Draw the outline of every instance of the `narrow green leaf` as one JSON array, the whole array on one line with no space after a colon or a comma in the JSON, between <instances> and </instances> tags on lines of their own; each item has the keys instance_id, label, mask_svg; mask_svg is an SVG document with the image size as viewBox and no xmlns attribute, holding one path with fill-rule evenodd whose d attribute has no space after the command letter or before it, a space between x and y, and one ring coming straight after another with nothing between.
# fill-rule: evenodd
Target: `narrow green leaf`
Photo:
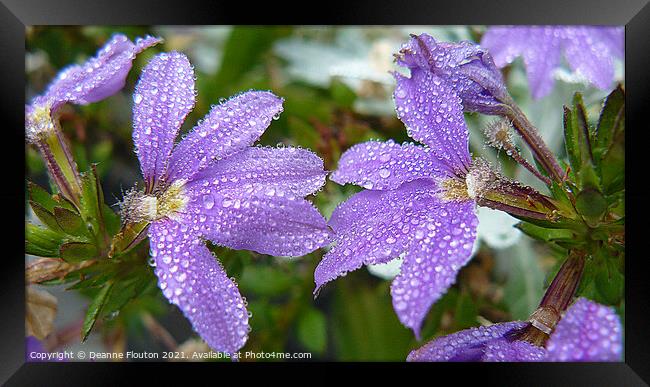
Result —
<instances>
[{"instance_id":1,"label":"narrow green leaf","mask_svg":"<svg viewBox=\"0 0 650 387\"><path fill-rule=\"evenodd\" d=\"M611 92L607 97L602 108L596 132L596 143L594 149L594 157L598 162L611 146L611 145L618 132L624 131L625 119L625 92L619 84L616 89Z\"/></svg>"},{"instance_id":2,"label":"narrow green leaf","mask_svg":"<svg viewBox=\"0 0 650 387\"><path fill-rule=\"evenodd\" d=\"M93 244L81 242L69 242L62 245L59 250L60 257L66 261L71 263L78 262L96 257L98 252L96 248Z\"/></svg>"},{"instance_id":3,"label":"narrow green leaf","mask_svg":"<svg viewBox=\"0 0 650 387\"><path fill-rule=\"evenodd\" d=\"M84 343L96 322L97 318L109 295L111 291L113 286L113 282L107 282L95 296L88 308L82 327L81 338Z\"/></svg>"},{"instance_id":4,"label":"narrow green leaf","mask_svg":"<svg viewBox=\"0 0 650 387\"><path fill-rule=\"evenodd\" d=\"M327 327L325 315L319 310L308 305L298 317L297 324L297 337L301 344L308 350L319 354L325 351L327 339Z\"/></svg>"},{"instance_id":5,"label":"narrow green leaf","mask_svg":"<svg viewBox=\"0 0 650 387\"><path fill-rule=\"evenodd\" d=\"M551 241L564 240L571 240L575 238L575 235L573 231L566 229L554 229L541 227L527 222L520 222L514 226L525 234L533 238L538 240L547 242Z\"/></svg>"},{"instance_id":6,"label":"narrow green leaf","mask_svg":"<svg viewBox=\"0 0 650 387\"><path fill-rule=\"evenodd\" d=\"M26 232L25 250L26 254L44 257L59 257L59 247L62 242L62 235L49 229L30 223L26 223L26 227L25 234Z\"/></svg>"}]
</instances>

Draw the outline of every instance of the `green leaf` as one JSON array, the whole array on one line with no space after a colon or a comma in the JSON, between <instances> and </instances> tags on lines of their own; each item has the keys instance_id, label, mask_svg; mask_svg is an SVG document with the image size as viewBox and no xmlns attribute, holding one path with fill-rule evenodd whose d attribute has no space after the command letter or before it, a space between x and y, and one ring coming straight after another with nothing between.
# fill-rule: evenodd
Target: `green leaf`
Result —
<instances>
[{"instance_id":1,"label":"green leaf","mask_svg":"<svg viewBox=\"0 0 650 387\"><path fill-rule=\"evenodd\" d=\"M307 306L298 317L297 324L297 337L301 344L308 350L320 354L325 351L327 338L327 327L325 315L321 311L310 306Z\"/></svg>"},{"instance_id":2,"label":"green leaf","mask_svg":"<svg viewBox=\"0 0 650 387\"><path fill-rule=\"evenodd\" d=\"M580 93L575 93L573 101L573 109L564 108L564 123L565 145L570 165L575 174L577 182L579 188L588 187L598 188L600 184L598 177L595 170L590 140L590 132L584 104Z\"/></svg>"},{"instance_id":3,"label":"green leaf","mask_svg":"<svg viewBox=\"0 0 650 387\"><path fill-rule=\"evenodd\" d=\"M49 211L38 203L34 201L30 200L29 202L32 209L39 220L51 230L58 232L63 232L63 231L56 220L54 214Z\"/></svg>"},{"instance_id":4,"label":"green leaf","mask_svg":"<svg viewBox=\"0 0 650 387\"><path fill-rule=\"evenodd\" d=\"M122 227L119 233L115 234L112 240L110 250L108 254L109 257L113 257L125 253L139 244L142 240L146 239L149 222L144 221L137 223L129 223Z\"/></svg>"},{"instance_id":5,"label":"green leaf","mask_svg":"<svg viewBox=\"0 0 650 387\"><path fill-rule=\"evenodd\" d=\"M105 284L95 296L89 306L86 315L84 319L82 328L81 337L82 342L85 342L89 334L96 322L97 318L105 303L111 291L113 286L113 282L109 282Z\"/></svg>"},{"instance_id":6,"label":"green leaf","mask_svg":"<svg viewBox=\"0 0 650 387\"><path fill-rule=\"evenodd\" d=\"M25 234L26 232L25 250L26 254L44 257L59 257L59 247L62 242L62 235L49 229L30 223L26 223L26 227Z\"/></svg>"},{"instance_id":7,"label":"green leaf","mask_svg":"<svg viewBox=\"0 0 650 387\"><path fill-rule=\"evenodd\" d=\"M240 288L243 293L252 293L263 296L274 296L281 295L287 292L296 281L294 275L285 271L280 267L276 267L256 265L249 265L243 268L243 273L240 278L239 282Z\"/></svg>"},{"instance_id":8,"label":"green leaf","mask_svg":"<svg viewBox=\"0 0 650 387\"><path fill-rule=\"evenodd\" d=\"M466 292L462 292L459 296L457 302L455 313L455 323L458 329L464 329L476 326L477 324L476 318L478 314L478 310L476 305L472 299L471 295Z\"/></svg>"},{"instance_id":9,"label":"green leaf","mask_svg":"<svg viewBox=\"0 0 650 387\"><path fill-rule=\"evenodd\" d=\"M389 286L386 282L379 286L372 286L368 284L368 278L355 284L353 280L363 273L353 273L356 275L348 275L344 280L335 282L336 290L335 297L328 323L334 339L335 350L340 360L371 361L404 361L412 346L413 333L399 322L392 305Z\"/></svg>"},{"instance_id":10,"label":"green leaf","mask_svg":"<svg viewBox=\"0 0 650 387\"><path fill-rule=\"evenodd\" d=\"M339 80L334 79L330 86L330 92L333 99L339 106L344 107L351 109L355 101L356 97L356 93L345 84Z\"/></svg>"},{"instance_id":11,"label":"green leaf","mask_svg":"<svg viewBox=\"0 0 650 387\"><path fill-rule=\"evenodd\" d=\"M576 209L583 215L590 226L594 227L603 216L607 210L608 205L606 200L598 190L591 188L586 188L578 193L576 197Z\"/></svg>"},{"instance_id":12,"label":"green leaf","mask_svg":"<svg viewBox=\"0 0 650 387\"><path fill-rule=\"evenodd\" d=\"M96 257L98 253L97 249L93 244L82 242L67 242L60 246L59 253L60 257L66 261L72 263L78 262Z\"/></svg>"},{"instance_id":13,"label":"green leaf","mask_svg":"<svg viewBox=\"0 0 650 387\"><path fill-rule=\"evenodd\" d=\"M60 204L53 198L51 194L41 187L33 182L29 181L28 186L29 197L31 201L37 203L48 211L52 213L55 206Z\"/></svg>"},{"instance_id":14,"label":"green leaf","mask_svg":"<svg viewBox=\"0 0 650 387\"><path fill-rule=\"evenodd\" d=\"M87 230L83 227L84 225L83 219L77 214L67 209L60 207L54 207L54 216L58 225L59 225L62 230L68 234L80 236L81 235L87 234Z\"/></svg>"},{"instance_id":15,"label":"green leaf","mask_svg":"<svg viewBox=\"0 0 650 387\"><path fill-rule=\"evenodd\" d=\"M555 241L566 241L575 239L575 235L573 231L566 229L553 229L541 227L527 222L520 222L514 226L524 233L532 238L542 241L546 242Z\"/></svg>"},{"instance_id":16,"label":"green leaf","mask_svg":"<svg viewBox=\"0 0 650 387\"><path fill-rule=\"evenodd\" d=\"M594 157L598 162L611 146L618 133L624 131L625 121L625 92L619 84L616 89L611 92L607 97L602 108L596 132L596 139L594 149Z\"/></svg>"}]
</instances>

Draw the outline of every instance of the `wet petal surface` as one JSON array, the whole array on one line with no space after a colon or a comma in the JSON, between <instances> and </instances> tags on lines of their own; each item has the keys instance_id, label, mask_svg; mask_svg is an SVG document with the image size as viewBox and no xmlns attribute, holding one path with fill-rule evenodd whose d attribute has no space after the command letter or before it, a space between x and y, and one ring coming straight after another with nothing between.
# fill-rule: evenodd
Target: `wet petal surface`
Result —
<instances>
[{"instance_id":1,"label":"wet petal surface","mask_svg":"<svg viewBox=\"0 0 650 387\"><path fill-rule=\"evenodd\" d=\"M272 92L260 91L249 91L238 95L212 108L208 114L174 149L170 162L168 177L172 180L181 178L190 179L198 172L212 163L213 159L222 159L241 151L254 143L262 134L270 124L282 111L283 99L276 96Z\"/></svg>"},{"instance_id":2,"label":"wet petal surface","mask_svg":"<svg viewBox=\"0 0 650 387\"><path fill-rule=\"evenodd\" d=\"M621 361L623 348L622 343L622 329L619 317L612 308L590 301L584 298L580 298L569 308L556 327L546 345L549 361Z\"/></svg>"},{"instance_id":3,"label":"wet petal surface","mask_svg":"<svg viewBox=\"0 0 650 387\"><path fill-rule=\"evenodd\" d=\"M406 326L412 329L418 338L422 323L432 304L438 300L456 280L458 272L471 258L471 254L475 239L478 220L475 213L475 203L471 201L451 201L437 200L429 205L428 218L414 230L414 242L409 248L402 265L400 274L392 281L391 290L394 308L401 322Z\"/></svg>"},{"instance_id":4,"label":"wet petal surface","mask_svg":"<svg viewBox=\"0 0 650 387\"><path fill-rule=\"evenodd\" d=\"M149 231L151 255L155 263L155 273L159 280L159 286L167 300L179 307L190 321L194 329L214 350L226 352L231 354L239 350L246 342L249 330L248 315L244 300L240 294L236 284L228 277L217 259L191 229L192 227L167 219L153 223Z\"/></svg>"},{"instance_id":5,"label":"wet petal surface","mask_svg":"<svg viewBox=\"0 0 650 387\"><path fill-rule=\"evenodd\" d=\"M159 54L153 58L143 70L133 96L133 139L140 164L142 173L148 188L152 188L155 183L163 177L174 142L180 128L187 114L193 109L195 101L194 72L186 56L177 52Z\"/></svg>"},{"instance_id":6,"label":"wet petal surface","mask_svg":"<svg viewBox=\"0 0 650 387\"><path fill-rule=\"evenodd\" d=\"M346 151L341 157L338 163L338 169L332 174L331 179L340 184L352 183L368 189L381 190L397 188L403 183L422 178L437 178L449 175L448 168L433 153L431 148L410 144L398 144L390 140L385 142L371 141L355 145Z\"/></svg>"},{"instance_id":7,"label":"wet petal surface","mask_svg":"<svg viewBox=\"0 0 650 387\"><path fill-rule=\"evenodd\" d=\"M308 150L291 147L274 148L270 147L251 147L224 159L216 161L193 177L192 181L187 184L188 187L194 187L198 190L208 187L215 190L241 189L243 191L253 190L257 191L274 189L298 197L302 197L316 192L324 185L326 175L322 159L314 153Z\"/></svg>"}]
</instances>

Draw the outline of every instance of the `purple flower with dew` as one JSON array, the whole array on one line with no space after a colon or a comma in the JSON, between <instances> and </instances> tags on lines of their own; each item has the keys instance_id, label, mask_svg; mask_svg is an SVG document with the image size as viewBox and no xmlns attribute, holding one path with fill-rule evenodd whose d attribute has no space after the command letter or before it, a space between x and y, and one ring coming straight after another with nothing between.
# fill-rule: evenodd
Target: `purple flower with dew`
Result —
<instances>
[{"instance_id":1,"label":"purple flower with dew","mask_svg":"<svg viewBox=\"0 0 650 387\"><path fill-rule=\"evenodd\" d=\"M34 142L43 134L51 133L57 125L53 120L61 107L66 103L70 103L84 105L102 100L114 94L124 87L125 81L136 55L145 49L160 42L161 39L148 36L144 38L139 38L132 42L125 35L117 34L102 48L98 52L96 56L79 65L73 65L61 71L48 88L45 93L34 98L25 108L26 136L29 141Z\"/></svg>"},{"instance_id":2,"label":"purple flower with dew","mask_svg":"<svg viewBox=\"0 0 650 387\"><path fill-rule=\"evenodd\" d=\"M450 111L450 100L460 98L465 111L480 112L486 114L494 114L499 113L504 102L510 100L500 71L496 66L489 53L479 46L468 41L462 41L457 43L437 42L428 33L417 36L413 35L409 41L403 45L397 57L397 64L409 68L412 77L407 81L403 75L396 73L397 87L394 96L398 105L398 114L404 107L399 102L405 102L412 98L405 84L409 82L424 85L433 95L430 108L440 113L430 123L431 129L447 127L449 123L442 121L444 110Z\"/></svg>"},{"instance_id":3,"label":"purple flower with dew","mask_svg":"<svg viewBox=\"0 0 650 387\"><path fill-rule=\"evenodd\" d=\"M400 61L411 68L411 78L397 75L397 85L394 94L398 117L404 122L411 137L425 145L372 141L356 145L345 152L331 178L339 184L353 183L368 189L354 195L336 208L329 222L336 235L336 245L325 255L315 271L316 292L326 283L364 265L386 263L397 257L403 257L400 273L392 282L391 291L394 308L401 322L419 336L422 323L431 305L440 298L454 282L458 272L470 259L478 222L475 212L475 197L483 188L483 174L490 168L482 161L472 162L468 147L468 131L464 121L462 93L473 103L480 100L484 107L497 100L479 91L477 86L459 70L459 63L466 63L466 52L478 54L474 47L442 45L431 46L425 50L418 48L418 40L435 45L432 38L422 35L410 41Z\"/></svg>"},{"instance_id":4,"label":"purple flower with dew","mask_svg":"<svg viewBox=\"0 0 650 387\"><path fill-rule=\"evenodd\" d=\"M622 27L582 26L500 26L489 28L482 39L481 45L488 49L498 67L503 67L510 63L518 56L522 56L525 63L529 85L534 98L541 98L550 92L554 84L553 73L560 65L561 51L564 51L565 58L572 69L600 89L608 89L614 80L614 58L624 58L624 31Z\"/></svg>"},{"instance_id":5,"label":"purple flower with dew","mask_svg":"<svg viewBox=\"0 0 650 387\"><path fill-rule=\"evenodd\" d=\"M148 231L152 261L163 295L179 307L191 322L196 332L215 350L232 354L244 346L250 329L246 303L233 279L228 278L222 266L205 245L205 240L235 249L246 249L265 254L288 256L302 256L326 244L330 233L325 220L313 205L302 197L320 190L326 176L321 159L311 151L289 147L251 147L282 110L282 99L267 91L248 91L235 96L213 108L180 142L174 145L180 127L195 103L194 72L186 56L176 51L155 56L144 69L133 96L134 131L133 137L146 187L144 192L129 191L122 204L122 216L128 222L151 222Z\"/></svg>"},{"instance_id":6,"label":"purple flower with dew","mask_svg":"<svg viewBox=\"0 0 650 387\"><path fill-rule=\"evenodd\" d=\"M622 357L622 330L619 318L613 309L580 297L567 311L550 336L544 347L540 347L519 339L519 333L530 324L520 321L500 323L485 327L473 328L437 338L409 354L407 361L575 361L593 362L598 361L620 361Z\"/></svg>"}]
</instances>

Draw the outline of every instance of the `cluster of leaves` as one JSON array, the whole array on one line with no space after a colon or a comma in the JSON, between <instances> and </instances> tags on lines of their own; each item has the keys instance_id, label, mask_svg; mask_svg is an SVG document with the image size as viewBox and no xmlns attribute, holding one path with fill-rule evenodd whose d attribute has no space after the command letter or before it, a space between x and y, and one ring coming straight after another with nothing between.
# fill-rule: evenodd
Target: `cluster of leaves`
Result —
<instances>
[{"instance_id":1,"label":"cluster of leaves","mask_svg":"<svg viewBox=\"0 0 650 387\"><path fill-rule=\"evenodd\" d=\"M67 290L76 290L91 298L80 336L85 340L98 319L112 318L127 304L136 297L156 292L155 278L145 263L146 251L115 251L113 240L116 235L120 235L120 219L112 209L105 204L103 191L97 177L95 166L81 175L82 191L78 207L60 194L51 195L41 187L32 182L28 182L29 203L36 216L42 224L26 223L26 253L45 258L30 265L27 275L30 283L46 285L56 285L65 284Z\"/></svg>"},{"instance_id":2,"label":"cluster of leaves","mask_svg":"<svg viewBox=\"0 0 650 387\"><path fill-rule=\"evenodd\" d=\"M564 130L566 151L568 162L565 166L567 173L563 186L555 183L551 189L556 204L565 217L557 222L522 223L518 226L523 232L556 248L564 257L569 250L579 250L587 254L588 259L578 294L601 303L621 307L623 302L625 242L624 238L625 208L624 161L624 134L625 94L621 85L608 95L602 107L598 121L594 123L589 120L581 94L575 93L571 107L564 107Z\"/></svg>"}]
</instances>

